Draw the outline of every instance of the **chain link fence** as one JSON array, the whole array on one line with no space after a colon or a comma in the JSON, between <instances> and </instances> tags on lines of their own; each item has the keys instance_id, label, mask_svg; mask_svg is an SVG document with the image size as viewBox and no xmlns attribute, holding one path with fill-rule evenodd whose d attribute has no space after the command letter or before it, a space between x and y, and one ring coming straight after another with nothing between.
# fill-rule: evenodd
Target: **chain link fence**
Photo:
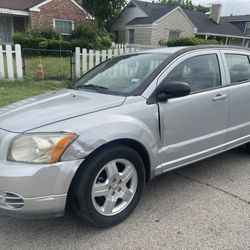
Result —
<instances>
[{"instance_id":1,"label":"chain link fence","mask_svg":"<svg viewBox=\"0 0 250 250\"><path fill-rule=\"evenodd\" d=\"M22 49L23 67L24 76L28 79L41 81L42 80L72 80L75 76L75 65L74 54L72 51L64 50L52 50L30 49L26 48Z\"/></svg>"}]
</instances>

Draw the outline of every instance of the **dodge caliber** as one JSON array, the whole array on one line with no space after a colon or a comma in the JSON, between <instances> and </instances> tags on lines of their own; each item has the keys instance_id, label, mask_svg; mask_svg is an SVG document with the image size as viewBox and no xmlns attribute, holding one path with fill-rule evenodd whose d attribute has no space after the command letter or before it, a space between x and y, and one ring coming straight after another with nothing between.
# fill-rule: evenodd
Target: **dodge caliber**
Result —
<instances>
[{"instance_id":1,"label":"dodge caliber","mask_svg":"<svg viewBox=\"0 0 250 250\"><path fill-rule=\"evenodd\" d=\"M243 144L249 148L250 134L250 51L244 48L221 46L199 46L197 47L176 47L129 54L115 57L102 63L71 84L68 88L18 102L0 109L0 211L9 215L24 218L45 218L63 216L68 206L83 222L100 227L107 227L117 224L129 216L139 202L145 183L151 180L158 175L214 155Z\"/></svg>"}]
</instances>

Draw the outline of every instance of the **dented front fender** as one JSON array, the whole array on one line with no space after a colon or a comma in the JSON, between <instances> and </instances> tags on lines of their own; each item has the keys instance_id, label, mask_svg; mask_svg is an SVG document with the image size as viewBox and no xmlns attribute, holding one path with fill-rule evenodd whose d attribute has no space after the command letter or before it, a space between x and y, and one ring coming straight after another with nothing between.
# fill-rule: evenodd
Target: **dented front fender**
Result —
<instances>
[{"instance_id":1,"label":"dented front fender","mask_svg":"<svg viewBox=\"0 0 250 250\"><path fill-rule=\"evenodd\" d=\"M37 129L31 132L50 132L59 131L74 132L78 134L78 138L65 152L62 158L63 161L73 160L85 158L97 149L102 146L113 141L124 139L130 139L136 141L145 147L149 155L152 168L157 165L157 157L159 146L158 110L156 105L146 105L146 100L142 97L134 97L136 98L131 98L121 106L104 110L62 121Z\"/></svg>"}]
</instances>

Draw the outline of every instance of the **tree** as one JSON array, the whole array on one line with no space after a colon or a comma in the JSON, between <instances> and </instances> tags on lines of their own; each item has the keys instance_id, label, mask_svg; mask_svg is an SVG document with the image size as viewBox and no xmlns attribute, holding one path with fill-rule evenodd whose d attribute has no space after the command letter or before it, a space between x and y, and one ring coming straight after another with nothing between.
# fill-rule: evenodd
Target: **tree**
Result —
<instances>
[{"instance_id":1,"label":"tree","mask_svg":"<svg viewBox=\"0 0 250 250\"><path fill-rule=\"evenodd\" d=\"M83 2L83 6L93 17L94 15L98 27L104 27L106 21L111 19L117 16L125 6L128 2L125 0L86 0L84 1Z\"/></svg>"},{"instance_id":2,"label":"tree","mask_svg":"<svg viewBox=\"0 0 250 250\"><path fill-rule=\"evenodd\" d=\"M190 10L195 10L200 11L205 13L209 11L210 10L209 7L207 7L200 5L193 5L192 0L161 0L161 2L162 4L171 5L181 6L183 9Z\"/></svg>"},{"instance_id":3,"label":"tree","mask_svg":"<svg viewBox=\"0 0 250 250\"><path fill-rule=\"evenodd\" d=\"M161 2L162 4L171 5L181 6L182 8L190 10L194 10L194 5L193 5L191 0L161 0Z\"/></svg>"},{"instance_id":4,"label":"tree","mask_svg":"<svg viewBox=\"0 0 250 250\"><path fill-rule=\"evenodd\" d=\"M203 6L199 4L198 6L195 6L195 10L198 11L206 13L210 11L210 8L208 7Z\"/></svg>"}]
</instances>

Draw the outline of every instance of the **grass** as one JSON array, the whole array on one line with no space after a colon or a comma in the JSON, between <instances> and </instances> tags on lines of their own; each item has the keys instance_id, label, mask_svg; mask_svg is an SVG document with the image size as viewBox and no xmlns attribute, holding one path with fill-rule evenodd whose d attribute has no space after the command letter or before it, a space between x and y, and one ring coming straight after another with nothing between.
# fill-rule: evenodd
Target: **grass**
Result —
<instances>
[{"instance_id":1,"label":"grass","mask_svg":"<svg viewBox=\"0 0 250 250\"><path fill-rule=\"evenodd\" d=\"M46 56L41 57L35 56L37 57L27 57L25 60L25 73L27 78L32 79L34 78L37 67L40 62L41 62L43 67L45 78L46 79L69 79L71 75L71 61L70 57L61 57L63 58L58 57Z\"/></svg>"},{"instance_id":2,"label":"grass","mask_svg":"<svg viewBox=\"0 0 250 250\"><path fill-rule=\"evenodd\" d=\"M66 57L46 56L42 56L36 55L38 56L29 56L24 58L25 68L25 75L26 79L28 79L32 80L36 78L36 71L38 67L38 64L42 63L45 79L54 79L61 80L70 79L71 77L71 58L70 56ZM7 74L7 64L6 55L4 58L4 66L6 74ZM13 56L14 73L16 76L16 64L15 59Z\"/></svg>"},{"instance_id":3,"label":"grass","mask_svg":"<svg viewBox=\"0 0 250 250\"><path fill-rule=\"evenodd\" d=\"M65 87L67 84L67 82L59 81L37 81L25 80L23 81L0 81L0 107L10 104L17 101L37 95L43 94L57 89Z\"/></svg>"}]
</instances>

